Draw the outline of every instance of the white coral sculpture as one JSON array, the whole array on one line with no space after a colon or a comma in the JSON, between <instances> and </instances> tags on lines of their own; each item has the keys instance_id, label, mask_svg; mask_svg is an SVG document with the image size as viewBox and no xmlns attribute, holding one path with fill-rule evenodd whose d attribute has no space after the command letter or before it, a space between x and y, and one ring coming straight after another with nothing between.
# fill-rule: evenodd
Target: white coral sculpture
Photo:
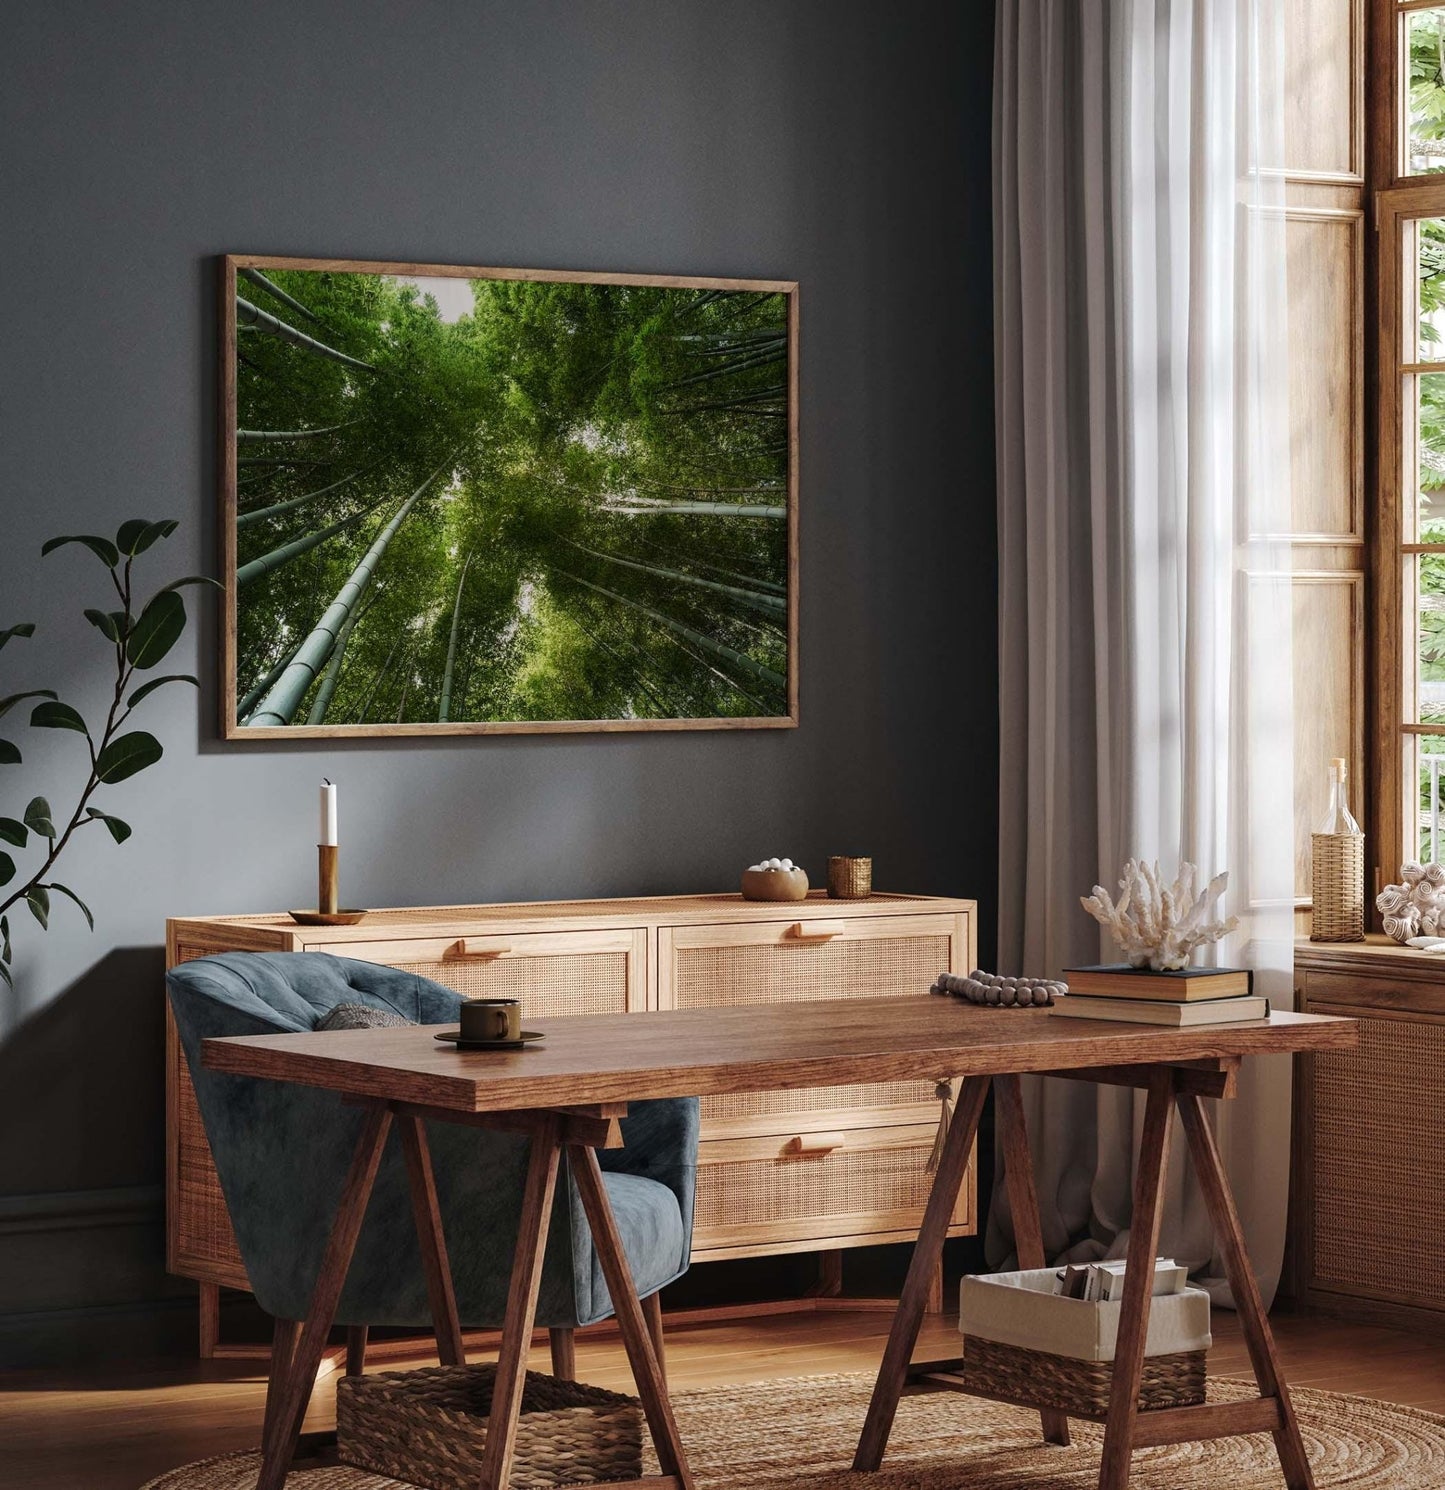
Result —
<instances>
[{"instance_id":1,"label":"white coral sculpture","mask_svg":"<svg viewBox=\"0 0 1445 1490\"><path fill-rule=\"evenodd\" d=\"M1403 884L1386 886L1377 897L1376 904L1382 915L1382 925L1386 933L1398 942L1404 943L1417 936L1437 936L1445 922L1445 866L1434 863L1423 865L1413 862L1401 864L1400 874Z\"/></svg>"},{"instance_id":2,"label":"white coral sculpture","mask_svg":"<svg viewBox=\"0 0 1445 1490\"><path fill-rule=\"evenodd\" d=\"M1158 865L1131 859L1124 867L1117 904L1102 886L1095 885L1092 896L1080 898L1082 907L1109 930L1130 966L1173 971L1187 966L1195 948L1218 941L1236 929L1239 918L1218 919L1214 913L1228 883L1227 871L1214 876L1202 894L1195 895L1196 866L1183 862L1172 885L1165 885Z\"/></svg>"}]
</instances>

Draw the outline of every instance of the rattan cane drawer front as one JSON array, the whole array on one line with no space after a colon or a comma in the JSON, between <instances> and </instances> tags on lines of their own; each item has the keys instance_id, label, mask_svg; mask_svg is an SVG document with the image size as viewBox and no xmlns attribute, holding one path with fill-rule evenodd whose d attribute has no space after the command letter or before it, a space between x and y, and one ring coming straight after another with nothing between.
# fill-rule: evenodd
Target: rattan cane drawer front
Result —
<instances>
[{"instance_id":1,"label":"rattan cane drawer front","mask_svg":"<svg viewBox=\"0 0 1445 1490\"><path fill-rule=\"evenodd\" d=\"M1355 1050L1308 1057L1305 1063L1312 1134L1312 1217L1313 1287L1441 1308L1445 1306L1439 1287L1445 1266L1445 1021L1381 1019L1360 1008L1322 1007L1311 1000L1311 1011L1360 1016L1359 1045Z\"/></svg>"},{"instance_id":2,"label":"rattan cane drawer front","mask_svg":"<svg viewBox=\"0 0 1445 1490\"><path fill-rule=\"evenodd\" d=\"M782 1137L705 1141L700 1145L693 1243L693 1260L801 1249L811 1246L861 1245L902 1234L915 1238L932 1180L927 1165L936 1133L935 1125L929 1123ZM966 1231L970 1226L973 1189L971 1172L960 1193L953 1225ZM796 1152L800 1140L814 1151Z\"/></svg>"},{"instance_id":3,"label":"rattan cane drawer front","mask_svg":"<svg viewBox=\"0 0 1445 1490\"><path fill-rule=\"evenodd\" d=\"M968 954L967 916L939 914L847 920L846 902L840 902L837 920L801 923L802 937L791 923L661 928L659 942L659 995L662 1008L720 1007L847 997L912 996L925 993L939 972L960 970ZM870 1109L887 1121L918 1119L925 1104L937 1111L931 1082L893 1082L864 1085L704 1097L701 1112L710 1129L781 1131L791 1114Z\"/></svg>"},{"instance_id":4,"label":"rattan cane drawer front","mask_svg":"<svg viewBox=\"0 0 1445 1490\"><path fill-rule=\"evenodd\" d=\"M340 944L323 948L340 955L397 967L443 984L466 997L508 997L521 999L524 1017L620 1013L646 1008L646 931L628 929L505 935L490 930L471 936Z\"/></svg>"}]
</instances>

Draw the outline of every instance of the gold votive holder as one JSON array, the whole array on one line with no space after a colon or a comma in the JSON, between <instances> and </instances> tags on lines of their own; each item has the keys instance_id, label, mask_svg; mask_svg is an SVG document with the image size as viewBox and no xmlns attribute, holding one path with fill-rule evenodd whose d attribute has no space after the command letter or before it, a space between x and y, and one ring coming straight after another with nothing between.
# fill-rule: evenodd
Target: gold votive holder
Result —
<instances>
[{"instance_id":1,"label":"gold votive holder","mask_svg":"<svg viewBox=\"0 0 1445 1490\"><path fill-rule=\"evenodd\" d=\"M830 899L868 899L872 892L872 861L870 856L831 856L828 861L827 878L827 894Z\"/></svg>"}]
</instances>

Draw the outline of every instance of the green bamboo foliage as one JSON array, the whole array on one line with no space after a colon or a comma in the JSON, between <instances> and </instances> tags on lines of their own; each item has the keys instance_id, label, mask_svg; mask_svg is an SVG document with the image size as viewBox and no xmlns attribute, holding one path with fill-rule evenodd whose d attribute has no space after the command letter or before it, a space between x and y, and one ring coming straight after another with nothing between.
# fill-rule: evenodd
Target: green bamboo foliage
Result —
<instances>
[{"instance_id":1,"label":"green bamboo foliage","mask_svg":"<svg viewBox=\"0 0 1445 1490\"><path fill-rule=\"evenodd\" d=\"M601 552L575 544L579 551L609 563L662 579L710 590L733 599L747 607L780 619L786 615L786 601L780 596L753 590L744 587L724 584L695 575L672 569Z\"/></svg>"},{"instance_id":2,"label":"green bamboo foliage","mask_svg":"<svg viewBox=\"0 0 1445 1490\"><path fill-rule=\"evenodd\" d=\"M290 430L260 430L238 429L235 434L238 443L283 442L312 439L344 430L360 422L358 419L341 423L312 429Z\"/></svg>"},{"instance_id":3,"label":"green bamboo foliage","mask_svg":"<svg viewBox=\"0 0 1445 1490\"><path fill-rule=\"evenodd\" d=\"M354 472L324 487L257 509L238 514L235 525L239 529L272 519L311 503L344 487L375 470L377 463L361 471Z\"/></svg>"},{"instance_id":4,"label":"green bamboo foliage","mask_svg":"<svg viewBox=\"0 0 1445 1490\"><path fill-rule=\"evenodd\" d=\"M303 333L238 296L237 301L237 322L239 327L277 337L303 349L365 371L374 371L374 366L351 357Z\"/></svg>"},{"instance_id":5,"label":"green bamboo foliage","mask_svg":"<svg viewBox=\"0 0 1445 1490\"><path fill-rule=\"evenodd\" d=\"M451 698L454 678L464 590L468 573L474 553L468 552L460 573L453 609L439 703L438 722L447 722L450 716Z\"/></svg>"},{"instance_id":6,"label":"green bamboo foliage","mask_svg":"<svg viewBox=\"0 0 1445 1490\"><path fill-rule=\"evenodd\" d=\"M322 529L306 534L276 548L239 567L236 576L237 587L244 587L276 568L306 553L352 526L387 501L388 497L384 495Z\"/></svg>"},{"instance_id":7,"label":"green bamboo foliage","mask_svg":"<svg viewBox=\"0 0 1445 1490\"><path fill-rule=\"evenodd\" d=\"M649 608L634 600L561 569L556 571L574 583L582 585L645 614L661 625L685 638L694 645L730 663L756 678L780 689L786 688L786 678L746 655L699 632L679 621Z\"/></svg>"},{"instance_id":8,"label":"green bamboo foliage","mask_svg":"<svg viewBox=\"0 0 1445 1490\"><path fill-rule=\"evenodd\" d=\"M424 494L449 463L445 462L433 471L402 505L378 535L311 633L298 649L296 655L248 722L251 727L282 725L290 723L315 678L328 659L341 629L356 605L395 535Z\"/></svg>"}]
</instances>

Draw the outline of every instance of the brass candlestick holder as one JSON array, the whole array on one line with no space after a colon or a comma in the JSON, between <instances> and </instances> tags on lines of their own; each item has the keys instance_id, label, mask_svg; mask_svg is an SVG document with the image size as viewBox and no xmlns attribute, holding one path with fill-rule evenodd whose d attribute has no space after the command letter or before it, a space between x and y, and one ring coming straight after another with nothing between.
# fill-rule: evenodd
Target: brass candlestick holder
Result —
<instances>
[{"instance_id":1,"label":"brass candlestick holder","mask_svg":"<svg viewBox=\"0 0 1445 1490\"><path fill-rule=\"evenodd\" d=\"M324 915L335 915L338 911L338 850L336 845L320 844L318 848L318 911Z\"/></svg>"},{"instance_id":2,"label":"brass candlestick holder","mask_svg":"<svg viewBox=\"0 0 1445 1490\"><path fill-rule=\"evenodd\" d=\"M318 860L318 909L314 911L293 910L288 913L299 924L322 925L350 925L358 923L366 914L364 910L339 908L339 892L338 849L336 845L321 844L317 846Z\"/></svg>"}]
</instances>

